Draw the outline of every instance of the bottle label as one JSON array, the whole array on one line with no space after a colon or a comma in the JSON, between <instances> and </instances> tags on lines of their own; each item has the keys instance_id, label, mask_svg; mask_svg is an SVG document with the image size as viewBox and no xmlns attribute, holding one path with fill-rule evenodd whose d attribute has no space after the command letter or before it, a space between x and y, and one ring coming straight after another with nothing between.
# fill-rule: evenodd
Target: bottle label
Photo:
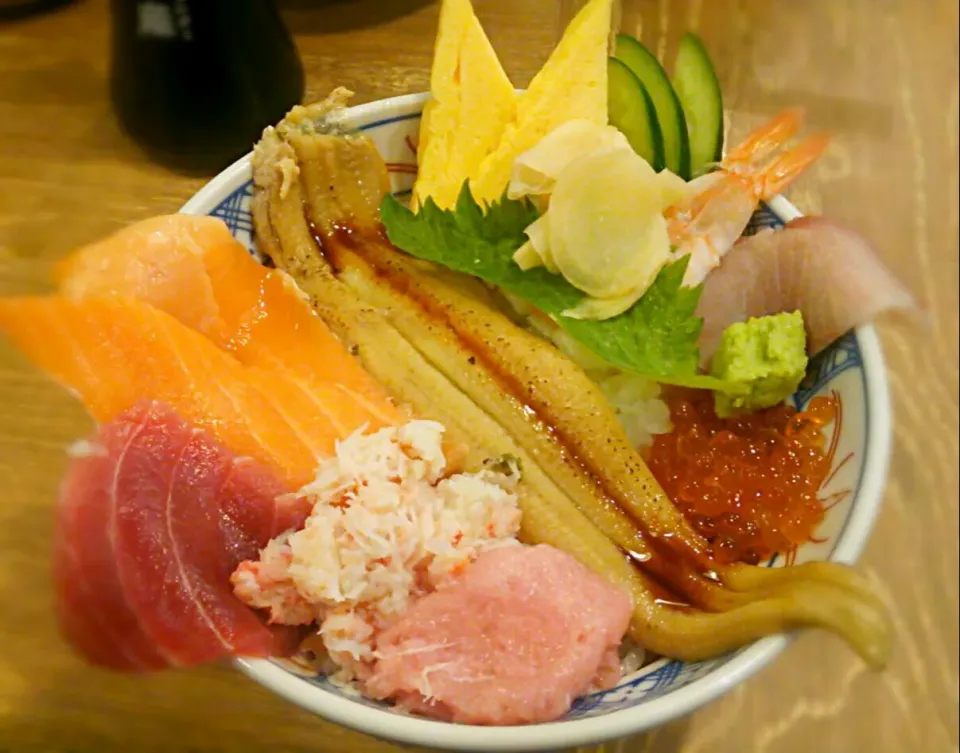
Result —
<instances>
[{"instance_id":1,"label":"bottle label","mask_svg":"<svg viewBox=\"0 0 960 753\"><path fill-rule=\"evenodd\" d=\"M142 0L137 7L137 35L144 38L192 40L192 22L187 0Z\"/></svg>"}]
</instances>

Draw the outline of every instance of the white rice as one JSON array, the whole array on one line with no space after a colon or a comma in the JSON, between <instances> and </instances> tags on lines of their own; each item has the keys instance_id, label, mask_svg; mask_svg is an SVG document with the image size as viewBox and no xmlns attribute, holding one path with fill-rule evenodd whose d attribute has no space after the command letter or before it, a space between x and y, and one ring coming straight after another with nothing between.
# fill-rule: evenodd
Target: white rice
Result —
<instances>
[{"instance_id":1,"label":"white rice","mask_svg":"<svg viewBox=\"0 0 960 753\"><path fill-rule=\"evenodd\" d=\"M630 637L626 636L620 646L621 676L626 678L638 671L644 664L646 660L646 651Z\"/></svg>"}]
</instances>

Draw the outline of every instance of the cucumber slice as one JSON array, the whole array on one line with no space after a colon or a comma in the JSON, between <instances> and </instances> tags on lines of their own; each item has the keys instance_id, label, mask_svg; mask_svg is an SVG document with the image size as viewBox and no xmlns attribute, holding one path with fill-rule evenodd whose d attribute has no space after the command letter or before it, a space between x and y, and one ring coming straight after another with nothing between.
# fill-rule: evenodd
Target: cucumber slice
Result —
<instances>
[{"instance_id":1,"label":"cucumber slice","mask_svg":"<svg viewBox=\"0 0 960 753\"><path fill-rule=\"evenodd\" d=\"M705 47L700 39L692 33L686 33L680 43L675 65L673 85L685 113L689 139L691 175L695 176L710 170L710 163L718 162L722 158L723 136L723 103L719 83Z\"/></svg>"},{"instance_id":2,"label":"cucumber slice","mask_svg":"<svg viewBox=\"0 0 960 753\"><path fill-rule=\"evenodd\" d=\"M690 177L689 165L690 159L687 130L683 109L666 73L654 55L636 39L626 34L617 34L614 55L635 74L646 89L654 105L662 134L665 167L686 180Z\"/></svg>"},{"instance_id":3,"label":"cucumber slice","mask_svg":"<svg viewBox=\"0 0 960 753\"><path fill-rule=\"evenodd\" d=\"M650 96L636 75L622 62L614 58L608 58L608 108L609 122L624 134L635 152L642 157L658 172L664 168L663 140L654 105Z\"/></svg>"}]
</instances>

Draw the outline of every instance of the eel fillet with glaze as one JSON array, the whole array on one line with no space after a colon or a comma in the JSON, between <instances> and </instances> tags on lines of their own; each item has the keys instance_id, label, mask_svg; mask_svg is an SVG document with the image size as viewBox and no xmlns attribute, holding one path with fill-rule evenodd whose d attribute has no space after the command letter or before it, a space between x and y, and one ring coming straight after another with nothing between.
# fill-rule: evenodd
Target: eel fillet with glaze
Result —
<instances>
[{"instance_id":1,"label":"eel fillet with glaze","mask_svg":"<svg viewBox=\"0 0 960 753\"><path fill-rule=\"evenodd\" d=\"M373 143L365 136L345 134L337 125L337 113L349 94L339 89L323 104L297 108L275 128L268 128L254 150L254 221L259 247L307 293L318 313L395 399L417 415L443 422L450 440L469 449L464 462L477 467L485 458L512 452L524 467L520 493L523 539L562 548L631 594L635 608L630 634L652 652L689 661L713 657L769 634L806 626L821 626L843 636L873 668L885 665L892 641L883 607L860 576L846 566L820 562L776 569L720 565L711 558L708 547L667 497L627 438L613 411L591 380L556 348L515 324L495 306L483 284L398 252L385 237L378 210L389 183L386 169ZM663 586L684 598L691 606L673 605Z\"/></svg>"}]
</instances>

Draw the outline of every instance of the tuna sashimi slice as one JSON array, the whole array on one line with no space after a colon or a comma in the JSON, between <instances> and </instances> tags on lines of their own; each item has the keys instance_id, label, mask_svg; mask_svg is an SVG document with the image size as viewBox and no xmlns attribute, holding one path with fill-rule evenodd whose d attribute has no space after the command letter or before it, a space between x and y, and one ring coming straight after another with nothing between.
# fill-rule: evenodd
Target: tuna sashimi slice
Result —
<instances>
[{"instance_id":1,"label":"tuna sashimi slice","mask_svg":"<svg viewBox=\"0 0 960 753\"><path fill-rule=\"evenodd\" d=\"M229 577L236 565L287 527L300 525L307 511L276 500L288 490L273 472L226 450L209 435L188 425L168 405L144 401L101 427L86 452L73 458L60 502L55 571L60 619L65 638L91 662L114 669L144 670L193 665L230 655L267 656L287 654L296 647L297 632L270 627L233 595Z\"/></svg>"},{"instance_id":2,"label":"tuna sashimi slice","mask_svg":"<svg viewBox=\"0 0 960 753\"><path fill-rule=\"evenodd\" d=\"M251 537L248 532L268 530L279 532L301 529L311 509L311 499L293 494L279 493L275 496L273 505L262 505L264 489L273 489L277 483L274 472L249 458L235 457L225 475L218 497L218 502L221 515L221 529L232 560L239 561L257 557L264 546L259 536Z\"/></svg>"},{"instance_id":3,"label":"tuna sashimi slice","mask_svg":"<svg viewBox=\"0 0 960 753\"><path fill-rule=\"evenodd\" d=\"M575 698L594 686L611 687L619 680L618 648L629 622L632 608L629 596L587 569L572 557L545 544L534 547L512 546L485 552L453 583L419 600L379 637L377 648L379 659L365 689L375 698L392 699L402 706L423 714L460 723L500 725L546 722L564 715Z\"/></svg>"},{"instance_id":4,"label":"tuna sashimi slice","mask_svg":"<svg viewBox=\"0 0 960 753\"><path fill-rule=\"evenodd\" d=\"M852 328L866 323L887 310L915 308L913 297L879 259L869 242L859 234L833 221L819 217L802 217L792 221L782 230L764 231L739 241L706 279L697 312L705 320L700 339L702 364L708 364L719 343L722 333L730 324L754 317L799 310L804 318L807 330L809 354L815 354Z\"/></svg>"},{"instance_id":5,"label":"tuna sashimi slice","mask_svg":"<svg viewBox=\"0 0 960 753\"><path fill-rule=\"evenodd\" d=\"M94 664L115 670L142 671L164 668L171 662L146 634L125 598L116 565L110 533L109 517L112 482L117 461L104 445L84 442L83 455L73 459L61 489L61 497L57 512L53 569L59 624L68 642ZM118 427L110 438L116 452L123 452L131 426L125 424Z\"/></svg>"}]
</instances>

